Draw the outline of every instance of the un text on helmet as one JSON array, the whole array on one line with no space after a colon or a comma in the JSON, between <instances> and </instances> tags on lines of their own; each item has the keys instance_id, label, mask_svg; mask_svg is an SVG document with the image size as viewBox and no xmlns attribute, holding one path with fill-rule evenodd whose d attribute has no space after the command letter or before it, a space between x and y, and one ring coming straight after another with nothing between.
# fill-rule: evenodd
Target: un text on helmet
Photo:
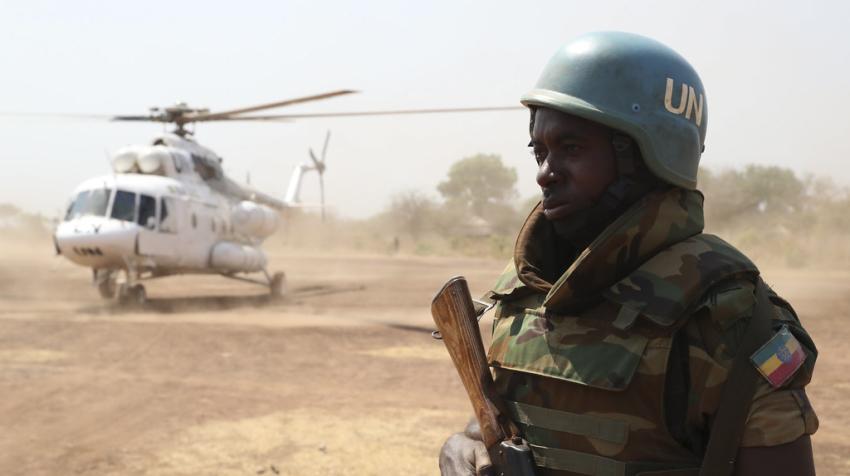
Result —
<instances>
[{"instance_id":1,"label":"un text on helmet","mask_svg":"<svg viewBox=\"0 0 850 476\"><path fill-rule=\"evenodd\" d=\"M674 79L668 77L666 80L666 87L664 103L666 110L674 114L680 115L684 113L686 119L691 120L692 113L697 127L699 127L702 121L704 100L702 92L698 96L698 101L696 92L693 87L688 85L683 82L681 86L678 106L673 106Z\"/></svg>"}]
</instances>

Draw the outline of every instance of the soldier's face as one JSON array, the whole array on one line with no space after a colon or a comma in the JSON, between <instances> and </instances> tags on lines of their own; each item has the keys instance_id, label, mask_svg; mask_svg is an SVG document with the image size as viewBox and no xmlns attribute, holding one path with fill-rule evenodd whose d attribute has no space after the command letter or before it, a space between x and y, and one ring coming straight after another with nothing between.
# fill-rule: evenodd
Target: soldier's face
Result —
<instances>
[{"instance_id":1,"label":"soldier's face","mask_svg":"<svg viewBox=\"0 0 850 476\"><path fill-rule=\"evenodd\" d=\"M596 203L617 176L616 161L611 141L613 136L612 130L602 125L551 109L538 107L531 136L531 144L538 166L537 181L543 193L543 209L547 219L555 221L563 219Z\"/></svg>"}]
</instances>

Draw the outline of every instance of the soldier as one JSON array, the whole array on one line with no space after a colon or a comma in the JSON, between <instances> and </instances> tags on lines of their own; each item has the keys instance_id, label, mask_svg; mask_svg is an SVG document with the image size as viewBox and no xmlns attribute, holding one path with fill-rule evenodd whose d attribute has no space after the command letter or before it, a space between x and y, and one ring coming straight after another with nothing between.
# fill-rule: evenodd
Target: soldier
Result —
<instances>
[{"instance_id":1,"label":"soldier","mask_svg":"<svg viewBox=\"0 0 850 476\"><path fill-rule=\"evenodd\" d=\"M561 47L545 68L535 88L521 98L530 111L530 136L543 200L530 214L518 235L513 259L488 296L498 302L488 359L510 415L532 447L539 475L814 475L810 437L819 423L803 389L811 378L817 351L790 305L765 286L754 263L719 237L703 233L703 196L696 188L698 162L704 147L707 122L706 94L697 73L680 55L656 41L633 34L606 32L584 35ZM442 475L485 474L490 460L473 426L449 438L440 452Z\"/></svg>"}]
</instances>

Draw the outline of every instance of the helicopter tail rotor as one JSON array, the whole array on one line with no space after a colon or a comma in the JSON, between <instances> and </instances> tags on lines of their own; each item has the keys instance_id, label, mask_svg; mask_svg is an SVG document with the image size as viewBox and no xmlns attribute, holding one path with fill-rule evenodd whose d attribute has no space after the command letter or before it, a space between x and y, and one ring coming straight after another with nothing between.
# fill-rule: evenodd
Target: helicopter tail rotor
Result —
<instances>
[{"instance_id":1,"label":"helicopter tail rotor","mask_svg":"<svg viewBox=\"0 0 850 476\"><path fill-rule=\"evenodd\" d=\"M326 134L324 143L322 149L320 158L317 157L312 148L309 149L309 155L319 176L320 198L322 222L325 220L325 201L323 175L326 168L326 153L331 133L329 129Z\"/></svg>"}]
</instances>

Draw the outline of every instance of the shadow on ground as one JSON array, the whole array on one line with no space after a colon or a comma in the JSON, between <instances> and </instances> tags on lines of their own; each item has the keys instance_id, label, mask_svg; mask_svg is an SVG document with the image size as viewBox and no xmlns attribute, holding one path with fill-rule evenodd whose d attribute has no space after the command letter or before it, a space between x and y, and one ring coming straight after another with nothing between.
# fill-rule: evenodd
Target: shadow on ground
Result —
<instances>
[{"instance_id":1,"label":"shadow on ground","mask_svg":"<svg viewBox=\"0 0 850 476\"><path fill-rule=\"evenodd\" d=\"M143 305L133 305L119 304L114 301L105 302L99 306L87 306L79 309L79 312L89 314L99 314L105 311L116 314L136 312L172 313L206 311L224 311L245 308L251 309L281 307L288 305L297 304L308 298L333 294L361 291L367 288L363 285L319 285L302 286L293 289L283 296L272 296L268 294L217 296L203 296L151 298Z\"/></svg>"}]
</instances>

